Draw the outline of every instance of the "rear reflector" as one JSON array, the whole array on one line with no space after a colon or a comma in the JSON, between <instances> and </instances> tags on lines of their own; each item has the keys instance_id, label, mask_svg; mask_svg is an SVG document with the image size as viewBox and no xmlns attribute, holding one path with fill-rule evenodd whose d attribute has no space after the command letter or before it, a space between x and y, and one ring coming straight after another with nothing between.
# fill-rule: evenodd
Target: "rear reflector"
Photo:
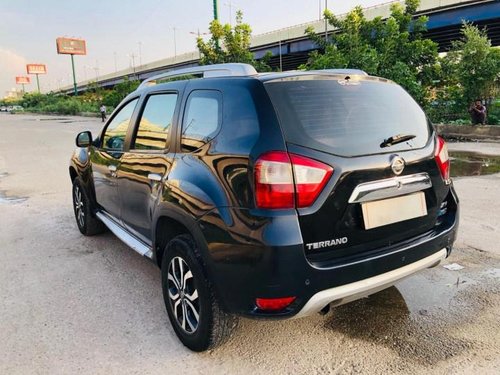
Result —
<instances>
[{"instance_id":1,"label":"rear reflector","mask_svg":"<svg viewBox=\"0 0 500 375\"><path fill-rule=\"evenodd\" d=\"M450 161L447 146L445 140L437 135L436 142L435 159L439 169L442 177L446 184L450 182Z\"/></svg>"},{"instance_id":2,"label":"rear reflector","mask_svg":"<svg viewBox=\"0 0 500 375\"><path fill-rule=\"evenodd\" d=\"M296 297L285 297L281 298L275 298L271 299L263 298L258 298L256 299L256 303L257 307L261 310L268 311L278 311L282 310L288 306L294 301L295 301Z\"/></svg>"},{"instance_id":3,"label":"rear reflector","mask_svg":"<svg viewBox=\"0 0 500 375\"><path fill-rule=\"evenodd\" d=\"M262 208L270 208L279 209L299 207L300 208L312 205L328 181L333 172L333 168L315 160L310 159L306 157L288 153L283 151L273 151L264 154L259 157L255 165L255 194L257 207Z\"/></svg>"}]
</instances>

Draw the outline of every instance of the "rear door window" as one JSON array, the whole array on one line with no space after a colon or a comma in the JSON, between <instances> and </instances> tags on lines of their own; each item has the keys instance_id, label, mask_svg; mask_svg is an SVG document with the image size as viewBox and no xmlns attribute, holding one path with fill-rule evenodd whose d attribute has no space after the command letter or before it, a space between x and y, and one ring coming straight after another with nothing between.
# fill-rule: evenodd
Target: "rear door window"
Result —
<instances>
[{"instance_id":1,"label":"rear door window","mask_svg":"<svg viewBox=\"0 0 500 375\"><path fill-rule=\"evenodd\" d=\"M176 93L163 93L161 94L155 94L148 97L143 111L140 120L132 148L138 150L163 150L167 148L171 131L172 123L178 96Z\"/></svg>"},{"instance_id":2,"label":"rear door window","mask_svg":"<svg viewBox=\"0 0 500 375\"><path fill-rule=\"evenodd\" d=\"M396 84L377 79L356 77L348 79L338 76L318 76L310 75L267 82L265 86L279 117L284 133L285 138L288 142L342 156L354 156L386 152L399 151L414 148L421 148L425 146L430 134L430 129L425 113L406 91ZM415 139L385 148L379 147L385 139L399 134L415 135Z\"/></svg>"}]
</instances>

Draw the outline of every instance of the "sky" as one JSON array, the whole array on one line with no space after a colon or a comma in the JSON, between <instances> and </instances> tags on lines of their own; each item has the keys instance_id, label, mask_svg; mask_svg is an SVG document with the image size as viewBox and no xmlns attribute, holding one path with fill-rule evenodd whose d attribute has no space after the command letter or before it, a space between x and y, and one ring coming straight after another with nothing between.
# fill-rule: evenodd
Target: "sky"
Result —
<instances>
[{"instance_id":1,"label":"sky","mask_svg":"<svg viewBox=\"0 0 500 375\"><path fill-rule=\"evenodd\" d=\"M202 33L207 32L209 23L213 17L213 1L209 0L99 0L0 0L0 97L4 96L6 91L15 87L15 76L26 75L25 64L30 63L41 63L47 65L48 74L39 76L42 91L54 90L72 83L70 55L57 55L55 41L57 37L73 37L86 39L87 44L87 56L74 56L77 80L94 79L99 76L130 67L134 59L137 65L196 50L195 41L198 30ZM243 11L243 21L251 25L254 35L319 19L320 7L324 10L325 0L218 0L219 18L222 23L234 22L236 9ZM327 7L336 14L345 13L357 4L366 7L384 3L388 0L360 0L350 1L330 0ZM26 91L36 90L36 81L33 75L30 85L26 85Z\"/></svg>"}]
</instances>

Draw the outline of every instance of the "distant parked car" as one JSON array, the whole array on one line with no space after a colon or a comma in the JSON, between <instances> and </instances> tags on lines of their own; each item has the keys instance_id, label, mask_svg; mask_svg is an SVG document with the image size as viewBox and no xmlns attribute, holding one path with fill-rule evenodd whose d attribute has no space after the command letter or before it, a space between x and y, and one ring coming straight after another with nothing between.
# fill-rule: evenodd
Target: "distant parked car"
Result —
<instances>
[{"instance_id":1,"label":"distant parked car","mask_svg":"<svg viewBox=\"0 0 500 375\"><path fill-rule=\"evenodd\" d=\"M14 105L10 111L11 112L17 112L24 111L24 108L23 107L18 105Z\"/></svg>"},{"instance_id":2,"label":"distant parked car","mask_svg":"<svg viewBox=\"0 0 500 375\"><path fill-rule=\"evenodd\" d=\"M136 251L161 267L164 302L175 333L188 349L203 351L223 342L236 324L236 316L271 319L302 317L373 294L418 271L437 265L450 254L458 230L459 204L450 176L450 162L445 141L439 137L420 106L396 83L355 70L331 70L258 74L250 65L226 64L184 69L148 79L119 105L95 138L89 131L79 133L69 169L73 187L73 206L78 228L84 236L101 233L105 226Z\"/></svg>"},{"instance_id":3,"label":"distant parked car","mask_svg":"<svg viewBox=\"0 0 500 375\"><path fill-rule=\"evenodd\" d=\"M0 112L7 112L7 107L5 106L1 106L0 108Z\"/></svg>"}]
</instances>

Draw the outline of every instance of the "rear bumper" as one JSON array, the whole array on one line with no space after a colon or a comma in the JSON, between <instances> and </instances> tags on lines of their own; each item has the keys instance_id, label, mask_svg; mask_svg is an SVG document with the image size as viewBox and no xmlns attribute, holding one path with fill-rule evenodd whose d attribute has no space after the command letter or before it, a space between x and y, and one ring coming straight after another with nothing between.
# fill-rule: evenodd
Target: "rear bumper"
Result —
<instances>
[{"instance_id":1,"label":"rear bumper","mask_svg":"<svg viewBox=\"0 0 500 375\"><path fill-rule=\"evenodd\" d=\"M413 263L391 271L375 276L348 284L321 291L313 295L302 308L294 317L298 318L310 315L319 311L329 304L337 306L343 304L362 298L382 290L391 286L397 282L419 271L436 265L446 258L447 254L447 249L442 249L436 253Z\"/></svg>"},{"instance_id":2,"label":"rear bumper","mask_svg":"<svg viewBox=\"0 0 500 375\"><path fill-rule=\"evenodd\" d=\"M379 291L414 273L437 264L448 255L456 238L459 219L458 199L452 189L453 198L456 203L456 210L432 230L421 235L401 242L387 245L360 256L329 264L325 262L320 264L311 262L306 258L297 219L292 213L272 217L258 218L249 212L232 212L230 216L252 220L248 227L252 229L244 237L238 229L238 237L232 234L231 230L220 225L214 225L213 217L200 223L204 237L208 239L206 265L222 307L228 312L253 318L280 319L305 316L320 310L330 303L339 304L345 303ZM256 298L280 298L292 296L296 297L295 301L283 311L272 313L259 310L255 304Z\"/></svg>"}]
</instances>

